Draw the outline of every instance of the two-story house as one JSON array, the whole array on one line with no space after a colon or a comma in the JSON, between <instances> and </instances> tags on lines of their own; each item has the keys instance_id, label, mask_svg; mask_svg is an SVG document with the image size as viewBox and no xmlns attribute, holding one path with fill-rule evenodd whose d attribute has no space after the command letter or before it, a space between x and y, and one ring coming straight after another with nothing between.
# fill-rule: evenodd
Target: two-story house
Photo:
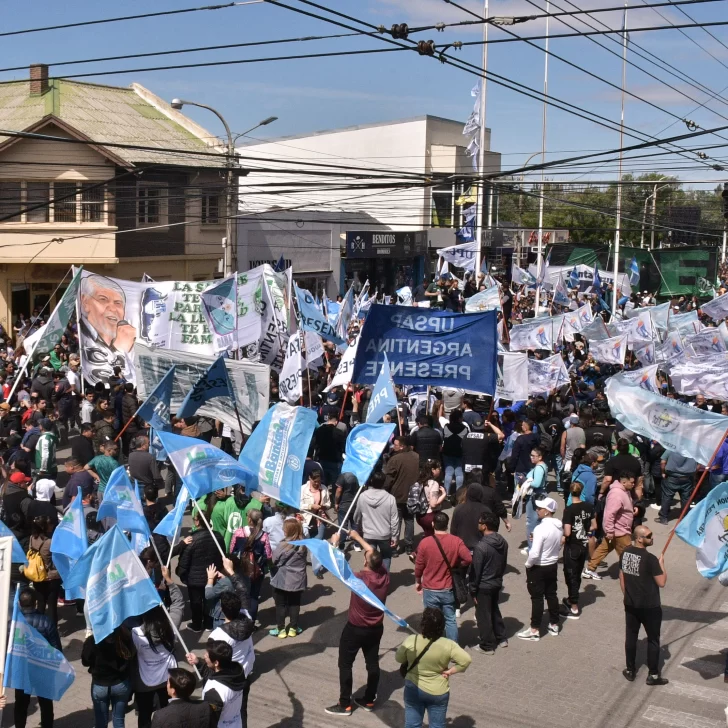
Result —
<instances>
[{"instance_id":1,"label":"two-story house","mask_svg":"<svg viewBox=\"0 0 728 728\"><path fill-rule=\"evenodd\" d=\"M225 231L226 189L225 148L217 138L139 84L126 88L50 78L47 65L31 65L29 80L0 83L0 321L7 329L21 312L27 314L48 304L51 311L64 289L55 290L73 264L117 278L139 280L144 273L158 280L203 280L212 278L218 267Z\"/></svg>"}]
</instances>

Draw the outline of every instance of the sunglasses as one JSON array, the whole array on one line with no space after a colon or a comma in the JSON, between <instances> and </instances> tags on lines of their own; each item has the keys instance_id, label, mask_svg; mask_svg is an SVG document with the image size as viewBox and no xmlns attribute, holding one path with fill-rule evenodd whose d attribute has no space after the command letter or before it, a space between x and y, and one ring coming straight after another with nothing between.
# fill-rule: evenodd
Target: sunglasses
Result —
<instances>
[{"instance_id":1,"label":"sunglasses","mask_svg":"<svg viewBox=\"0 0 728 728\"><path fill-rule=\"evenodd\" d=\"M653 538L653 534L652 533L648 533L643 536L644 539L651 539Z\"/></svg>"}]
</instances>

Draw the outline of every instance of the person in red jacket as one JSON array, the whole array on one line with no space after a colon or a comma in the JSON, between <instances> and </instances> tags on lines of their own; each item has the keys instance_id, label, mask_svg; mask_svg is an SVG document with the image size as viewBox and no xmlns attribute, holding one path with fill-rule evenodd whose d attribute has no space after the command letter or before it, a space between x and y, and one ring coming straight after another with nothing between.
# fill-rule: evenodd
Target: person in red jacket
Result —
<instances>
[{"instance_id":1,"label":"person in red jacket","mask_svg":"<svg viewBox=\"0 0 728 728\"><path fill-rule=\"evenodd\" d=\"M354 699L355 703L366 712L373 712L380 677L379 660L379 647L383 632L383 623L384 613L352 592L350 599L348 619L340 638L338 664L339 668L340 690L339 702L325 709L326 714L347 716L352 713L353 664L360 648L364 655L367 673L367 683L363 697ZM390 581L389 572L384 568L381 552L373 547L352 529L348 533L348 537L363 548L365 559L364 569L355 574L381 602L385 603ZM338 533L331 541L338 539Z\"/></svg>"},{"instance_id":2,"label":"person in red jacket","mask_svg":"<svg viewBox=\"0 0 728 728\"><path fill-rule=\"evenodd\" d=\"M433 521L434 535L423 539L418 546L415 568L415 586L417 593L422 594L424 606L437 608L441 610L445 618L445 633L447 638L457 642L458 632L455 611L458 606L455 602L451 569L470 566L473 557L461 538L448 533L449 518L447 514L441 511L435 514Z\"/></svg>"}]
</instances>

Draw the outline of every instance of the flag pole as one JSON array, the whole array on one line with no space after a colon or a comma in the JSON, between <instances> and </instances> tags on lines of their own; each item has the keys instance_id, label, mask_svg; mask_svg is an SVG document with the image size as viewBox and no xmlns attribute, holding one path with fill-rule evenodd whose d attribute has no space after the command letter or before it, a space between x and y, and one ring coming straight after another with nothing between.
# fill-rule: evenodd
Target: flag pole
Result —
<instances>
[{"instance_id":1,"label":"flag pole","mask_svg":"<svg viewBox=\"0 0 728 728\"><path fill-rule=\"evenodd\" d=\"M299 512L307 514L312 516L323 522L335 527L340 531L344 530L345 534L349 532L349 529L339 528L339 524L337 524L323 517L318 514L308 510L300 509Z\"/></svg>"},{"instance_id":2,"label":"flag pole","mask_svg":"<svg viewBox=\"0 0 728 728\"><path fill-rule=\"evenodd\" d=\"M190 651L183 639L180 633L178 628L175 624L170 615L166 607L162 601L160 605L168 619L170 623L177 638L185 651L185 654L189 654ZM202 680L202 677L196 665L192 665L193 668L199 679Z\"/></svg>"},{"instance_id":3,"label":"flag pole","mask_svg":"<svg viewBox=\"0 0 728 728\"><path fill-rule=\"evenodd\" d=\"M213 540L221 555L224 559L230 557L224 553L218 542L212 529L210 524L194 498L192 498L193 509L196 508L201 519L204 523L213 539Z\"/></svg>"},{"instance_id":4,"label":"flag pole","mask_svg":"<svg viewBox=\"0 0 728 728\"><path fill-rule=\"evenodd\" d=\"M693 490L688 500L682 510L678 519L672 529L669 535L666 543L660 555L664 555L674 536L676 529L684 517L688 510L704 479L709 472L714 461L728 434L727 430L710 459Z\"/></svg>"},{"instance_id":5,"label":"flag pole","mask_svg":"<svg viewBox=\"0 0 728 728\"><path fill-rule=\"evenodd\" d=\"M336 532L340 534L342 530L348 533L348 529L344 529L344 525L347 521L351 513L355 507L357 501L360 495L364 488L361 484L350 506L347 511L338 528Z\"/></svg>"},{"instance_id":6,"label":"flag pole","mask_svg":"<svg viewBox=\"0 0 728 728\"><path fill-rule=\"evenodd\" d=\"M177 536L180 526L178 527L173 535L172 541L170 545L170 552L167 561L166 568L169 569L171 564L172 554Z\"/></svg>"},{"instance_id":7,"label":"flag pole","mask_svg":"<svg viewBox=\"0 0 728 728\"><path fill-rule=\"evenodd\" d=\"M347 398L349 393L350 384L347 384L347 386L345 390L341 408L339 417L339 421L341 421L343 417L345 407Z\"/></svg>"}]
</instances>

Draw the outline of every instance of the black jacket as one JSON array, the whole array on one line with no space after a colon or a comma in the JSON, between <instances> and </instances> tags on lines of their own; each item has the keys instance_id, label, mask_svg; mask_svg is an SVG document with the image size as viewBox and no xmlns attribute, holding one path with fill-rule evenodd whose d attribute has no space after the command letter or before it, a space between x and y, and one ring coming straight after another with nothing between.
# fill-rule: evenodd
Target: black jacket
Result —
<instances>
[{"instance_id":1,"label":"black jacket","mask_svg":"<svg viewBox=\"0 0 728 728\"><path fill-rule=\"evenodd\" d=\"M508 544L500 534L491 533L482 536L473 551L473 559L469 572L469 585L471 594L476 594L478 590L498 590L502 588L503 582L503 575L507 566Z\"/></svg>"},{"instance_id":2,"label":"black jacket","mask_svg":"<svg viewBox=\"0 0 728 728\"><path fill-rule=\"evenodd\" d=\"M94 458L96 454L92 440L80 435L72 439L71 444L71 453L72 457L77 458L82 466L84 466Z\"/></svg>"},{"instance_id":3,"label":"black jacket","mask_svg":"<svg viewBox=\"0 0 728 728\"><path fill-rule=\"evenodd\" d=\"M500 519L507 519L507 514L506 507L494 487L488 486L483 486L482 501L486 508L496 515Z\"/></svg>"},{"instance_id":4,"label":"black jacket","mask_svg":"<svg viewBox=\"0 0 728 728\"><path fill-rule=\"evenodd\" d=\"M221 705L214 705L207 700L191 699L187 700L177 699L170 702L168 706L154 712L152 720L152 728L217 728L221 709Z\"/></svg>"},{"instance_id":5,"label":"black jacket","mask_svg":"<svg viewBox=\"0 0 728 728\"><path fill-rule=\"evenodd\" d=\"M443 440L441 433L428 426L417 429L411 436L412 449L419 455L421 464L428 459L440 460L440 453Z\"/></svg>"},{"instance_id":6,"label":"black jacket","mask_svg":"<svg viewBox=\"0 0 728 728\"><path fill-rule=\"evenodd\" d=\"M33 501L26 488L22 488L15 484L9 483L6 488L3 498L3 507L4 513L3 520L8 527L12 530L16 538L22 543L25 538L30 534L30 522L27 516L29 508Z\"/></svg>"},{"instance_id":7,"label":"black jacket","mask_svg":"<svg viewBox=\"0 0 728 728\"><path fill-rule=\"evenodd\" d=\"M192 542L182 550L177 569L177 573L181 580L188 586L204 587L207 582L207 567L213 564L222 572L222 559L220 548L224 552L225 546L224 541L220 535L216 533L215 538L220 546L219 550L215 543L206 526L192 534Z\"/></svg>"},{"instance_id":8,"label":"black jacket","mask_svg":"<svg viewBox=\"0 0 728 728\"><path fill-rule=\"evenodd\" d=\"M93 636L88 637L83 644L81 657L82 665L87 667L93 683L104 686L115 685L129 678L132 654L126 659L120 656L117 651L115 635L111 636L96 644ZM130 636L127 640L130 653L133 653L133 646Z\"/></svg>"},{"instance_id":9,"label":"black jacket","mask_svg":"<svg viewBox=\"0 0 728 728\"><path fill-rule=\"evenodd\" d=\"M532 449L540 444L540 436L534 433L522 434L516 439L511 456L515 465L514 472L519 473L527 473L533 468L530 460L530 456Z\"/></svg>"},{"instance_id":10,"label":"black jacket","mask_svg":"<svg viewBox=\"0 0 728 728\"><path fill-rule=\"evenodd\" d=\"M39 398L46 400L49 406L51 405L54 392L54 385L51 377L43 375L39 375L33 379L31 386L31 394L38 393Z\"/></svg>"},{"instance_id":11,"label":"black jacket","mask_svg":"<svg viewBox=\"0 0 728 728\"><path fill-rule=\"evenodd\" d=\"M453 513L450 528L450 533L462 539L468 549L472 550L480 539L480 534L478 528L479 515L489 510L483 502L484 487L478 484L471 484L468 488L465 502L457 506Z\"/></svg>"}]
</instances>

